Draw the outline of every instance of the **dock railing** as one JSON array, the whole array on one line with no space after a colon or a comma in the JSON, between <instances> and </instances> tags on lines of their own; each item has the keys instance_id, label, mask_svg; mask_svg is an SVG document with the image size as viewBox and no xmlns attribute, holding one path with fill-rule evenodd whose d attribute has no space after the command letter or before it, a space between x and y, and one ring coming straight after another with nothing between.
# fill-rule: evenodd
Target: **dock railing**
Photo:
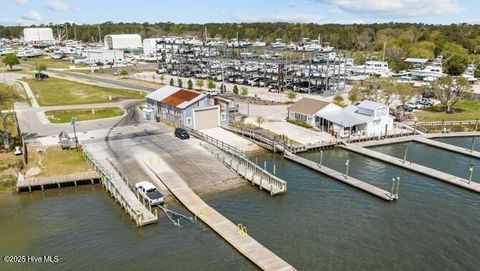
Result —
<instances>
[{"instance_id":1,"label":"dock railing","mask_svg":"<svg viewBox=\"0 0 480 271\"><path fill-rule=\"evenodd\" d=\"M189 134L193 136L211 144L227 152L232 152L239 155L244 156L244 151L236 147L217 139L202 132L194 129L189 129Z\"/></svg>"},{"instance_id":2,"label":"dock railing","mask_svg":"<svg viewBox=\"0 0 480 271\"><path fill-rule=\"evenodd\" d=\"M112 176L110 172L101 165L98 161L89 151L84 148L83 152L85 156L95 170L100 173L101 177L101 183L116 201L117 200L124 209L136 223L138 226L143 224L143 215L140 211L135 209L130 203L127 199L125 199L123 195L113 183L112 180Z\"/></svg>"}]
</instances>

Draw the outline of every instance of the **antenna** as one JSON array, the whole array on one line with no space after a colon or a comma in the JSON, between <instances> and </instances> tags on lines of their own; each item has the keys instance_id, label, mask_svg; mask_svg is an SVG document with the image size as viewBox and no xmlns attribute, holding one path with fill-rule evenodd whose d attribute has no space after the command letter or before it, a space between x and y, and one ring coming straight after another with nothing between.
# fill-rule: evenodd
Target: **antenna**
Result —
<instances>
[{"instance_id":1,"label":"antenna","mask_svg":"<svg viewBox=\"0 0 480 271\"><path fill-rule=\"evenodd\" d=\"M383 49L382 61L386 60L385 59L386 46L387 42L385 40L384 44Z\"/></svg>"}]
</instances>

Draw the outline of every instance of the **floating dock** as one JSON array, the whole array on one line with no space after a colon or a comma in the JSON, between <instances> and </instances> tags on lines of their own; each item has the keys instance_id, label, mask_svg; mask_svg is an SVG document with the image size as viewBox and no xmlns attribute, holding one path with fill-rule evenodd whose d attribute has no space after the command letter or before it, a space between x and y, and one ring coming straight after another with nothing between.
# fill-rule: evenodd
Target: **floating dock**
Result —
<instances>
[{"instance_id":1,"label":"floating dock","mask_svg":"<svg viewBox=\"0 0 480 271\"><path fill-rule=\"evenodd\" d=\"M406 161L405 162L401 159L394 157L378 152L353 144L347 144L343 145L338 145L347 150L385 162L392 164L396 166L410 170L414 172L422 174L426 176L431 177L444 182L455 185L474 192L480 193L480 184L475 182L469 182L468 180L446 173L433 169L417 164Z\"/></svg>"},{"instance_id":2,"label":"floating dock","mask_svg":"<svg viewBox=\"0 0 480 271\"><path fill-rule=\"evenodd\" d=\"M176 173L164 162L156 163L149 163L144 162L168 189L186 208L207 225L238 251L261 269L264 270L275 270L280 271L295 270L292 266L259 243L248 234L246 227L240 224L237 226L221 214L207 204L193 192L183 179Z\"/></svg>"},{"instance_id":3,"label":"floating dock","mask_svg":"<svg viewBox=\"0 0 480 271\"><path fill-rule=\"evenodd\" d=\"M310 160L285 151L284 157L290 160L309 168L341 182L361 190L379 198L386 201L390 201L394 200L398 197L389 192L377 187L344 174Z\"/></svg>"},{"instance_id":4,"label":"floating dock","mask_svg":"<svg viewBox=\"0 0 480 271\"><path fill-rule=\"evenodd\" d=\"M414 140L416 142L442 149L452 152L458 153L463 155L472 157L480 159L480 152L475 151L464 148L450 144L422 137L415 137Z\"/></svg>"}]
</instances>

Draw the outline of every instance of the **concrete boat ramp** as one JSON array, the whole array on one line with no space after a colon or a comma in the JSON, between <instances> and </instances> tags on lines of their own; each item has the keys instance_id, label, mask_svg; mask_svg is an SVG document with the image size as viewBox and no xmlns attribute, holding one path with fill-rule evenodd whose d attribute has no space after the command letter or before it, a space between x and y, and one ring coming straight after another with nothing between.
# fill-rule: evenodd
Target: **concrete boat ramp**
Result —
<instances>
[{"instance_id":1,"label":"concrete boat ramp","mask_svg":"<svg viewBox=\"0 0 480 271\"><path fill-rule=\"evenodd\" d=\"M204 202L200 197L195 194L182 178L165 163L161 161L147 161L146 159L145 163L158 178L183 205L198 218L206 224L239 252L263 270L278 270L280 271L295 270L292 266L259 243L249 235L246 227L240 224L237 226L221 214Z\"/></svg>"}]
</instances>

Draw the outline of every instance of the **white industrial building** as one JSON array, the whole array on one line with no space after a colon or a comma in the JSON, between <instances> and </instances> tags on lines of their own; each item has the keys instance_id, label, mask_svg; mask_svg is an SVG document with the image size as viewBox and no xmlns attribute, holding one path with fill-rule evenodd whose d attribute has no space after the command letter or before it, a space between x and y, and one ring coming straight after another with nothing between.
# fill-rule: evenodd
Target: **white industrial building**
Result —
<instances>
[{"instance_id":1,"label":"white industrial building","mask_svg":"<svg viewBox=\"0 0 480 271\"><path fill-rule=\"evenodd\" d=\"M109 49L135 49L142 48L142 43L141 36L137 34L119 34L117 35L106 35L104 38L104 42L105 46Z\"/></svg>"},{"instance_id":2,"label":"white industrial building","mask_svg":"<svg viewBox=\"0 0 480 271\"><path fill-rule=\"evenodd\" d=\"M124 61L124 54L123 50L118 50L98 49L88 49L82 52L82 58L84 62L93 64L94 63L100 63L114 65Z\"/></svg>"},{"instance_id":3,"label":"white industrial building","mask_svg":"<svg viewBox=\"0 0 480 271\"><path fill-rule=\"evenodd\" d=\"M157 41L161 41L163 39L159 38L149 38L143 40L143 54L147 56L148 55L153 55L156 53L157 47ZM158 48L159 50L161 45L159 45Z\"/></svg>"},{"instance_id":4,"label":"white industrial building","mask_svg":"<svg viewBox=\"0 0 480 271\"><path fill-rule=\"evenodd\" d=\"M33 42L52 42L55 40L54 37L53 32L51 28L24 28L23 31L24 37L24 41L28 43Z\"/></svg>"}]
</instances>

